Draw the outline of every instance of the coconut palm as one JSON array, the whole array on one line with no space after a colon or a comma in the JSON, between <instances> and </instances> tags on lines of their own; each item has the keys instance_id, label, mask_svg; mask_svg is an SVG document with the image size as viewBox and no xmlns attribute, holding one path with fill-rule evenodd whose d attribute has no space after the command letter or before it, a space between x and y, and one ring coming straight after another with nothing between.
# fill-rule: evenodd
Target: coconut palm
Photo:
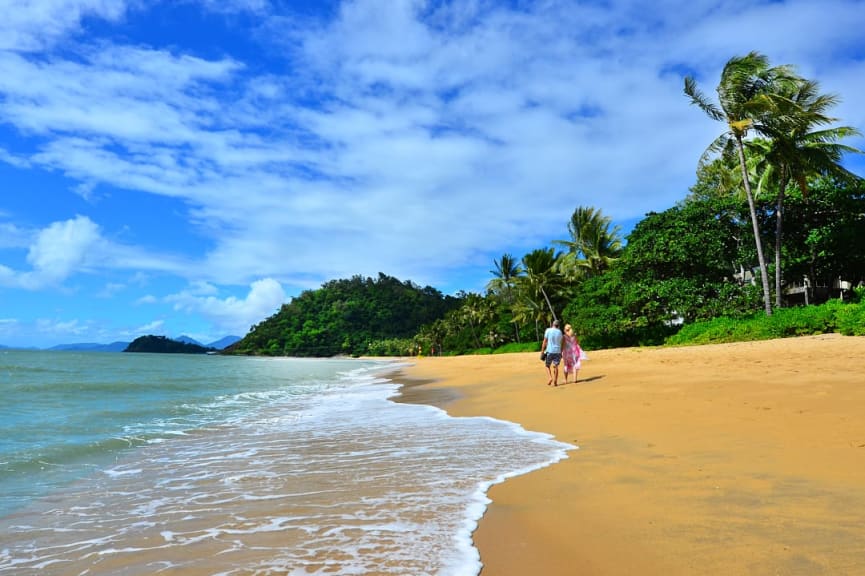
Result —
<instances>
[{"instance_id":1,"label":"coconut palm","mask_svg":"<svg viewBox=\"0 0 865 576\"><path fill-rule=\"evenodd\" d=\"M514 326L515 341L520 342L519 322L516 318L515 301L514 293L516 284L523 271L520 262L509 253L505 253L499 260L494 260L495 269L490 271L494 278L489 281L487 285L487 291L497 296L504 306L509 307L513 316L512 322Z\"/></svg>"},{"instance_id":2,"label":"coconut palm","mask_svg":"<svg viewBox=\"0 0 865 576\"><path fill-rule=\"evenodd\" d=\"M621 254L623 247L619 226L612 227L612 220L594 208L581 206L575 209L568 224L568 228L571 238L567 240L558 240L553 242L565 248L567 252L558 260L558 268L567 278L574 279L584 275L594 276L607 269Z\"/></svg>"},{"instance_id":3,"label":"coconut palm","mask_svg":"<svg viewBox=\"0 0 865 576\"><path fill-rule=\"evenodd\" d=\"M718 103L711 102L697 87L696 82L692 77L686 77L684 83L684 93L713 120L725 122L726 130L709 145L700 162L705 163L709 156L732 148L738 156L742 179L749 207L761 276L765 309L767 316L772 314L771 297L767 270L754 200L750 185L744 147L744 141L750 130L764 133L763 119L773 110L773 94L778 91L778 87L796 79L788 66L769 67L768 57L752 51L747 56L730 58L723 69L720 82L717 87Z\"/></svg>"},{"instance_id":4,"label":"coconut palm","mask_svg":"<svg viewBox=\"0 0 865 576\"><path fill-rule=\"evenodd\" d=\"M862 153L858 149L839 143L841 139L860 134L855 128L843 126L814 130L815 127L828 125L837 120L826 115L827 111L838 103L838 97L830 94L820 94L818 82L807 80L782 85L774 102L775 112L767 118L765 133L772 139L755 141L750 146L763 160L765 166L760 179L760 186L767 182L774 184L776 197L775 276L776 306L781 307L782 268L781 251L783 240L783 218L785 194L789 183L795 182L805 197L808 191L807 178L813 175L855 176L841 166L840 161L845 153Z\"/></svg>"},{"instance_id":5,"label":"coconut palm","mask_svg":"<svg viewBox=\"0 0 865 576\"><path fill-rule=\"evenodd\" d=\"M494 265L495 269L489 272L495 277L487 283L487 289L488 291L501 297L504 302L510 303L512 299L512 292L518 277L522 275L523 271L520 262L509 253L504 253L499 260L494 260Z\"/></svg>"},{"instance_id":6,"label":"coconut palm","mask_svg":"<svg viewBox=\"0 0 865 576\"><path fill-rule=\"evenodd\" d=\"M559 277L556 273L556 262L559 256L552 248L534 250L523 257L522 264L525 270L525 275L522 280L524 296L536 301L538 296L542 296L553 319L558 319L549 296L550 292L556 289Z\"/></svg>"},{"instance_id":7,"label":"coconut palm","mask_svg":"<svg viewBox=\"0 0 865 576\"><path fill-rule=\"evenodd\" d=\"M481 343L478 334L479 329L494 317L494 312L491 307L491 302L478 294L474 293L469 293L464 297L464 302L460 310L459 317L468 324L476 348L481 348Z\"/></svg>"},{"instance_id":8,"label":"coconut palm","mask_svg":"<svg viewBox=\"0 0 865 576\"><path fill-rule=\"evenodd\" d=\"M525 294L516 300L513 307L513 322L516 324L524 324L530 321L534 322L535 331L537 341L541 338L540 331L540 327L547 314L547 308L543 302L539 302Z\"/></svg>"}]
</instances>

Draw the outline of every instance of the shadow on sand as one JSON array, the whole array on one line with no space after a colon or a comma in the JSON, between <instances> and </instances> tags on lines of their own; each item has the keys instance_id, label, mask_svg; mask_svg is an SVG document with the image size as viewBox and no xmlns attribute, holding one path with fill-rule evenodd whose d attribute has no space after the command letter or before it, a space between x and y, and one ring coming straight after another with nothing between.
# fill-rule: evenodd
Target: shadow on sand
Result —
<instances>
[{"instance_id":1,"label":"shadow on sand","mask_svg":"<svg viewBox=\"0 0 865 576\"><path fill-rule=\"evenodd\" d=\"M598 375L587 378L582 379L578 379L574 382L569 382L565 383L563 382L559 382L558 387L575 385L576 384L583 384L587 383L604 378L604 375Z\"/></svg>"}]
</instances>

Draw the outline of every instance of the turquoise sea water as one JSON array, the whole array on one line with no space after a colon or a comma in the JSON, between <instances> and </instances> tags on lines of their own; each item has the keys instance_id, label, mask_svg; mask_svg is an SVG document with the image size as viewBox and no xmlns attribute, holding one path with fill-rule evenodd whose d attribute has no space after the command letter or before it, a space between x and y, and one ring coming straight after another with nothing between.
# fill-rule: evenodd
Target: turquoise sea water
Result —
<instances>
[{"instance_id":1,"label":"turquoise sea water","mask_svg":"<svg viewBox=\"0 0 865 576\"><path fill-rule=\"evenodd\" d=\"M483 418L451 418L437 408L392 402L399 386L380 376L396 366L380 362L343 359L330 360L1 350L0 355L0 574L408 574L475 575L482 567L469 537L488 502L484 495L491 483L559 461L570 447L506 422Z\"/></svg>"}]
</instances>

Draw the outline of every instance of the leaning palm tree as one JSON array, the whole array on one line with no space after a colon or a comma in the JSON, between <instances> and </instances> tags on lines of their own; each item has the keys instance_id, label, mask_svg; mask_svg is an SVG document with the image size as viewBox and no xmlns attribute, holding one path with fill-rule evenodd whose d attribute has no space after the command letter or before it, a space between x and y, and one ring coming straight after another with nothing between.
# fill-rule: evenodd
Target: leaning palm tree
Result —
<instances>
[{"instance_id":1,"label":"leaning palm tree","mask_svg":"<svg viewBox=\"0 0 865 576\"><path fill-rule=\"evenodd\" d=\"M555 267L559 255L555 253L553 248L534 250L523 257L522 263L526 273L522 281L524 291L530 299L534 299L535 295L542 296L548 307L553 319L558 319L548 293L556 288L557 278Z\"/></svg>"},{"instance_id":2,"label":"leaning palm tree","mask_svg":"<svg viewBox=\"0 0 865 576\"><path fill-rule=\"evenodd\" d=\"M621 254L623 249L620 228L616 226L612 227L612 220L594 208L581 206L575 209L568 224L568 228L571 238L567 240L557 240L553 242L565 248L566 252L558 261L559 270L571 280L584 276L595 276L607 269Z\"/></svg>"},{"instance_id":3,"label":"leaning palm tree","mask_svg":"<svg viewBox=\"0 0 865 576\"><path fill-rule=\"evenodd\" d=\"M717 88L718 105L711 101L697 88L696 81L691 77L686 77L684 83L684 93L713 120L725 122L727 130L711 143L699 162L703 165L710 156L732 148L737 154L750 213L761 275L765 310L768 316L772 313L771 295L756 210L749 180L743 142L751 129L759 133L765 132L762 120L772 111L773 97L779 86L796 80L788 66L769 67L768 57L752 51L747 56L731 58L725 65Z\"/></svg>"},{"instance_id":4,"label":"leaning palm tree","mask_svg":"<svg viewBox=\"0 0 865 576\"><path fill-rule=\"evenodd\" d=\"M813 130L818 126L825 126L837 120L826 115L827 111L838 103L838 96L830 94L820 94L818 82L806 80L783 86L774 102L776 112L767 117L766 132L772 139L755 141L751 145L763 159L765 166L760 179L760 185L767 182L776 185L775 281L776 307L782 306L782 275L781 252L783 241L783 218L785 194L790 182L796 183L804 196L808 193L807 177L815 175L831 175L857 178L839 164L845 153L862 153L858 149L839 143L841 139L860 134L855 128L844 126Z\"/></svg>"}]
</instances>

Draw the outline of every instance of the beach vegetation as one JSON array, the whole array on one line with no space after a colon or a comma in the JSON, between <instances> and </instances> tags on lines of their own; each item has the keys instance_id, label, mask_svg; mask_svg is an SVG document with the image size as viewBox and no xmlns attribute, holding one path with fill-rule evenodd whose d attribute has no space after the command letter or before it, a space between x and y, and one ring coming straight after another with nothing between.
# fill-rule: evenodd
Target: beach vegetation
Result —
<instances>
[{"instance_id":1,"label":"beach vegetation","mask_svg":"<svg viewBox=\"0 0 865 576\"><path fill-rule=\"evenodd\" d=\"M684 91L691 101L711 118L725 124L725 131L709 145L699 162L704 163L719 153L729 157L735 156L738 160L742 176L742 182L749 208L760 272L766 315L772 315L772 308L767 265L764 255L757 214L749 177L745 151L745 140L751 130L762 134L764 127L761 120L769 115L774 103L773 97L780 86L792 81L792 71L787 67L770 67L768 57L752 51L744 57L738 56L731 58L725 65L717 88L718 102L714 102L699 90L694 78L689 76L684 79Z\"/></svg>"},{"instance_id":2,"label":"beach vegetation","mask_svg":"<svg viewBox=\"0 0 865 576\"><path fill-rule=\"evenodd\" d=\"M788 187L797 187L803 198L808 196L808 176L828 175L843 178L856 177L842 166L841 160L845 153L862 153L857 149L841 143L841 139L860 134L857 129L847 126L826 126L837 120L827 115L828 110L839 102L838 96L831 94L821 94L817 81L798 79L780 86L778 102L779 109L767 116L765 133L771 137L755 139L748 143L750 154L757 159L762 167L758 172L758 192L768 189L770 197L775 196L775 253L774 262L776 307L782 307L782 271L783 225L784 203Z\"/></svg>"},{"instance_id":3,"label":"beach vegetation","mask_svg":"<svg viewBox=\"0 0 865 576\"><path fill-rule=\"evenodd\" d=\"M363 355L388 357L397 356L408 356L415 355L422 352L417 349L413 339L409 338L382 338L384 339L373 340L369 342L368 349ZM360 353L354 351L353 356L360 356Z\"/></svg>"},{"instance_id":4,"label":"beach vegetation","mask_svg":"<svg viewBox=\"0 0 865 576\"><path fill-rule=\"evenodd\" d=\"M735 189L740 182L748 202L764 299L766 315L771 315L769 269L762 251L764 231L754 195L775 199L770 211L774 224L774 304L777 309L783 306L784 234L785 197L796 188L803 198L808 198L808 177L827 176L850 179L857 178L842 166L841 161L846 153L861 153L858 149L841 143L842 139L859 134L858 130L848 126L828 126L837 120L827 114L840 101L837 95L821 93L817 82L798 76L791 65L770 67L768 58L754 51L746 56L731 58L722 72L717 105L699 91L693 78L685 78L685 92L692 102L714 119L726 122L729 129L710 144L699 163L704 166L709 159L720 156L729 163L738 161L740 177L727 178L727 189ZM749 132L759 137L748 139Z\"/></svg>"},{"instance_id":5,"label":"beach vegetation","mask_svg":"<svg viewBox=\"0 0 865 576\"><path fill-rule=\"evenodd\" d=\"M686 325L674 335L668 337L665 343L669 345L686 345L761 340L838 332L845 335L865 335L865 307L860 303L844 302L837 298L818 305L784 308L776 310L772 317L767 317L763 314L756 314L746 318L719 317Z\"/></svg>"},{"instance_id":6,"label":"beach vegetation","mask_svg":"<svg viewBox=\"0 0 865 576\"><path fill-rule=\"evenodd\" d=\"M531 342L521 342L523 343L512 342L495 348L492 352L494 354L519 353L526 352L540 352L540 343L535 341Z\"/></svg>"}]
</instances>

